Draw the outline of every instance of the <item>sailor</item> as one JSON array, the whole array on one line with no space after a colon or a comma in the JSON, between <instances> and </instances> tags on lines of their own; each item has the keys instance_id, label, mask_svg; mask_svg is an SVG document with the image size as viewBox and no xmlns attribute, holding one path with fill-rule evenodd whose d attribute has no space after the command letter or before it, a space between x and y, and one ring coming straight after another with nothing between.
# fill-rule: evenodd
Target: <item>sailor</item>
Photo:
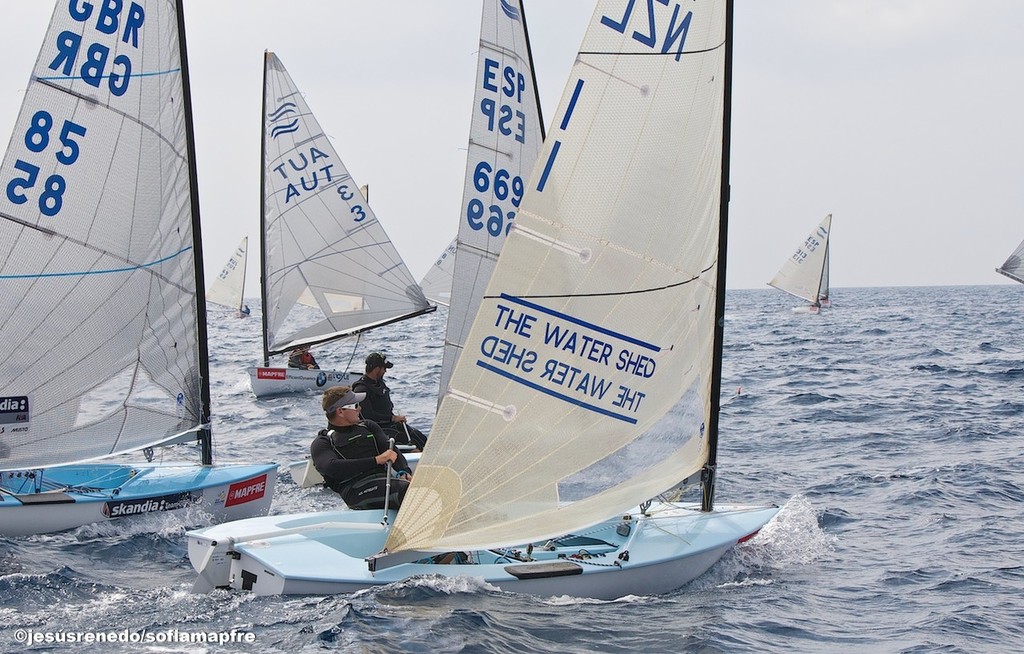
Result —
<instances>
[{"instance_id":1,"label":"sailor","mask_svg":"<svg viewBox=\"0 0 1024 654\"><path fill-rule=\"evenodd\" d=\"M339 493L351 509L379 509L384 507L388 484L388 465L390 461L393 474L390 484L389 508L399 508L412 477L409 464L401 453L389 448L388 440L379 426L372 421L360 419L360 404L365 398L365 394L352 392L348 386L337 386L324 391L322 403L328 422L327 429L321 430L312 442L310 449L313 465L324 478L326 486Z\"/></svg>"},{"instance_id":2,"label":"sailor","mask_svg":"<svg viewBox=\"0 0 1024 654\"><path fill-rule=\"evenodd\" d=\"M310 351L309 346L303 345L292 351L289 356L288 363L288 368L311 369L319 369L319 366Z\"/></svg>"},{"instance_id":3,"label":"sailor","mask_svg":"<svg viewBox=\"0 0 1024 654\"><path fill-rule=\"evenodd\" d=\"M377 423L389 437L394 438L397 443L410 444L418 451L422 450L428 438L424 433L408 425L405 415L394 414L390 388L383 380L386 370L393 367L393 363L387 360L386 356L379 352L373 352L365 359L365 374L353 384L353 391L366 394L367 398L362 404L362 416Z\"/></svg>"}]
</instances>

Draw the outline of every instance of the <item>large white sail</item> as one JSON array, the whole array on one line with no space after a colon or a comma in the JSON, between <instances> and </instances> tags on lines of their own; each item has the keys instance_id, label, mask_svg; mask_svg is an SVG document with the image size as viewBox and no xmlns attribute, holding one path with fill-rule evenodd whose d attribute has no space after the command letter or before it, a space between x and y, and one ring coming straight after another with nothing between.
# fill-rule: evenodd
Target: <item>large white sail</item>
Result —
<instances>
[{"instance_id":1,"label":"large white sail","mask_svg":"<svg viewBox=\"0 0 1024 654\"><path fill-rule=\"evenodd\" d=\"M484 0L477 71L468 149L463 201L460 207L445 343L439 389L442 395L447 387L455 364L459 357L507 234L519 211L529 176L544 138L540 106L536 86L524 12L520 0Z\"/></svg>"},{"instance_id":2,"label":"large white sail","mask_svg":"<svg viewBox=\"0 0 1024 654\"><path fill-rule=\"evenodd\" d=\"M434 309L412 276L278 57L270 51L265 54L263 161L263 298L265 329L265 355L280 353L300 345L324 342Z\"/></svg>"},{"instance_id":3,"label":"large white sail","mask_svg":"<svg viewBox=\"0 0 1024 654\"><path fill-rule=\"evenodd\" d=\"M579 529L626 510L701 470L708 459L713 403L713 386L726 82L726 0L702 0L661 4L601 0L591 21L559 107L433 427L431 437L388 540L387 551L489 547L546 538Z\"/></svg>"},{"instance_id":4,"label":"large white sail","mask_svg":"<svg viewBox=\"0 0 1024 654\"><path fill-rule=\"evenodd\" d=\"M798 247L794 253L784 264L769 284L774 287L814 304L828 297L828 244L832 215L828 214L816 228Z\"/></svg>"},{"instance_id":5,"label":"large white sail","mask_svg":"<svg viewBox=\"0 0 1024 654\"><path fill-rule=\"evenodd\" d=\"M244 237L219 274L212 282L206 294L206 300L241 311L243 307L244 286L247 258L247 243L248 237Z\"/></svg>"},{"instance_id":6,"label":"large white sail","mask_svg":"<svg viewBox=\"0 0 1024 654\"><path fill-rule=\"evenodd\" d=\"M996 268L996 272L1000 273L1017 282L1024 283L1024 242L1022 242L999 268Z\"/></svg>"},{"instance_id":7,"label":"large white sail","mask_svg":"<svg viewBox=\"0 0 1024 654\"><path fill-rule=\"evenodd\" d=\"M0 172L0 393L0 416L12 416L0 442L0 469L68 463L138 449L206 424L200 369L206 353L196 312L205 311L197 234L192 233L196 190L192 184L187 82L180 38L178 4L164 0L135 0L131 3L58 2L30 79Z\"/></svg>"}]
</instances>

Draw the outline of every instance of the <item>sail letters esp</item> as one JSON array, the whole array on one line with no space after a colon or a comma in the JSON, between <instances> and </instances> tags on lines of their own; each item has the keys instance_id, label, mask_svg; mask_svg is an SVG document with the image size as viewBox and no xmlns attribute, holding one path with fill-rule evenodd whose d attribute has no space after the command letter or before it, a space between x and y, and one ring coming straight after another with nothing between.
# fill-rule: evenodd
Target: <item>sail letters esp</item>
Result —
<instances>
[{"instance_id":1,"label":"sail letters esp","mask_svg":"<svg viewBox=\"0 0 1024 654\"><path fill-rule=\"evenodd\" d=\"M84 45L83 39L89 32L80 35L67 29L56 36L57 54L49 65L50 69L69 77L73 75L77 67L81 80L98 89L105 78L111 93L116 96L125 95L132 78L132 59L122 52L108 62L111 48L97 41ZM119 34L119 39L137 50L139 41L139 33L145 21L145 11L133 1L126 9L122 0L105 0L97 5L84 0L71 0L68 4L68 15L74 21L91 25L95 31L107 36Z\"/></svg>"}]
</instances>

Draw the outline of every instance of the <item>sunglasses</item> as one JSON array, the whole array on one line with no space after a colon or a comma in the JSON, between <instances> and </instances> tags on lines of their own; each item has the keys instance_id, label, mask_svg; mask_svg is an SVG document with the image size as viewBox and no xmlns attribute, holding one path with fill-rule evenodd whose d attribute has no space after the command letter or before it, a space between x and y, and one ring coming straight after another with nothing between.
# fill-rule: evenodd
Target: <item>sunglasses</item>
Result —
<instances>
[{"instance_id":1,"label":"sunglasses","mask_svg":"<svg viewBox=\"0 0 1024 654\"><path fill-rule=\"evenodd\" d=\"M341 407L341 409L346 410L346 409L351 410L357 410L361 407L360 406L359 404L355 404L351 405L346 405Z\"/></svg>"}]
</instances>

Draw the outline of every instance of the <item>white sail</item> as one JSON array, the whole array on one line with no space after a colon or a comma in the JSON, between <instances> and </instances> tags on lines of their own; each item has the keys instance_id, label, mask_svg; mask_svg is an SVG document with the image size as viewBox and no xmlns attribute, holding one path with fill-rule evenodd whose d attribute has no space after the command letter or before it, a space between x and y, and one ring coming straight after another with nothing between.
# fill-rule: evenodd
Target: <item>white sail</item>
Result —
<instances>
[{"instance_id":1,"label":"white sail","mask_svg":"<svg viewBox=\"0 0 1024 654\"><path fill-rule=\"evenodd\" d=\"M1017 282L1024 283L1024 242L1022 242L999 268L996 268L996 272L1000 273Z\"/></svg>"},{"instance_id":2,"label":"white sail","mask_svg":"<svg viewBox=\"0 0 1024 654\"><path fill-rule=\"evenodd\" d=\"M265 54L263 161L263 300L265 327L265 355L281 353L301 344L325 342L379 325L433 310L374 214L278 57L270 51Z\"/></svg>"},{"instance_id":3,"label":"white sail","mask_svg":"<svg viewBox=\"0 0 1024 654\"><path fill-rule=\"evenodd\" d=\"M774 287L814 304L828 297L828 244L832 215L828 214L816 228L798 247L794 253L784 264L769 284Z\"/></svg>"},{"instance_id":4,"label":"white sail","mask_svg":"<svg viewBox=\"0 0 1024 654\"><path fill-rule=\"evenodd\" d=\"M243 298L247 256L247 237L244 237L219 274L211 284L206 294L206 300L241 311L244 306Z\"/></svg>"},{"instance_id":5,"label":"white sail","mask_svg":"<svg viewBox=\"0 0 1024 654\"><path fill-rule=\"evenodd\" d=\"M460 209L445 344L439 388L442 395L447 386L507 235L519 211L527 181L544 138L540 106L536 88L525 17L520 0L484 0L473 108L469 138L463 200Z\"/></svg>"},{"instance_id":6,"label":"white sail","mask_svg":"<svg viewBox=\"0 0 1024 654\"><path fill-rule=\"evenodd\" d=\"M206 424L201 369L206 350L196 312L205 311L201 271L194 265L201 254L193 225L197 195L191 181L190 120L177 2L136 0L131 3L58 2L30 79L0 174L0 406L24 405L22 417L5 427L0 454L0 469L57 465L139 449Z\"/></svg>"},{"instance_id":7,"label":"white sail","mask_svg":"<svg viewBox=\"0 0 1024 654\"><path fill-rule=\"evenodd\" d=\"M387 550L476 548L531 541L571 532L627 510L703 469L710 452L709 420L717 419L713 374L719 265L726 71L726 0L709 0L663 5L601 0L591 21L559 107L433 427L430 438L386 545Z\"/></svg>"},{"instance_id":8,"label":"white sail","mask_svg":"<svg viewBox=\"0 0 1024 654\"><path fill-rule=\"evenodd\" d=\"M445 306L450 305L454 273L455 256L457 249L457 239L453 239L451 242L439 256L420 282L421 287L425 295L429 300Z\"/></svg>"}]
</instances>

